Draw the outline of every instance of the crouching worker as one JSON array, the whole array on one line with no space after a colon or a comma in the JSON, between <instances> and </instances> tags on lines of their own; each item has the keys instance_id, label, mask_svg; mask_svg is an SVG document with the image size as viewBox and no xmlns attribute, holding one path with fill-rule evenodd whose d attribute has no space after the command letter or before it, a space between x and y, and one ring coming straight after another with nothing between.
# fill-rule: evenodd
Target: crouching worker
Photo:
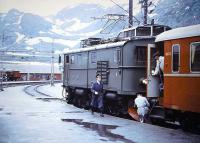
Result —
<instances>
[{"instance_id":1,"label":"crouching worker","mask_svg":"<svg viewBox=\"0 0 200 143\"><path fill-rule=\"evenodd\" d=\"M150 107L148 100L147 101L146 97L144 97L140 94L138 94L136 99L135 100L135 104L137 107L137 112L139 116L139 119L141 123L145 122L149 109L149 105Z\"/></svg>"},{"instance_id":2,"label":"crouching worker","mask_svg":"<svg viewBox=\"0 0 200 143\"><path fill-rule=\"evenodd\" d=\"M93 84L91 89L92 93L91 107L91 111L93 115L94 113L94 109L97 108L100 110L100 115L101 117L105 116L103 114L103 84L101 82L101 77L98 73L96 76L96 82L94 83Z\"/></svg>"}]
</instances>

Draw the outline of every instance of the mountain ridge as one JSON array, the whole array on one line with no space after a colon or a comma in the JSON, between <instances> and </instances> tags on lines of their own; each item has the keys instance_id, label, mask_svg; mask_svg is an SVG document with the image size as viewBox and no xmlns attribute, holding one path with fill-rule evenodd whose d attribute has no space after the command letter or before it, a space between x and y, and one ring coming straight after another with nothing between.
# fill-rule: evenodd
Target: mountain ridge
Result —
<instances>
[{"instance_id":1,"label":"mountain ridge","mask_svg":"<svg viewBox=\"0 0 200 143\"><path fill-rule=\"evenodd\" d=\"M5 13L0 13L0 17L1 47L2 49L17 50L27 50L30 54L37 53L41 51L50 52L53 47L56 51L56 54L61 54L65 49L65 51L71 48L79 48L79 44L80 40L90 37L101 37L106 38L112 36L114 36L127 25L127 21L122 22L116 25L110 34L105 35L99 34L107 20L92 20L91 17L100 17L106 14L111 13L115 13L126 14L126 12L116 6L106 8L96 4L82 4L69 8L65 8L61 10L53 15L46 17L42 17L35 14L22 12L16 9L12 9ZM160 0L155 8L153 8L153 13L149 15L149 23L151 19L155 19L155 23L158 24L168 25L174 27L186 26L200 23L200 19L199 15L200 11L200 1L196 0ZM142 14L139 13L135 16L142 22ZM9 60L7 57L2 60ZM128 8L124 4L123 7ZM42 56L41 58L37 60L42 60Z\"/></svg>"}]
</instances>

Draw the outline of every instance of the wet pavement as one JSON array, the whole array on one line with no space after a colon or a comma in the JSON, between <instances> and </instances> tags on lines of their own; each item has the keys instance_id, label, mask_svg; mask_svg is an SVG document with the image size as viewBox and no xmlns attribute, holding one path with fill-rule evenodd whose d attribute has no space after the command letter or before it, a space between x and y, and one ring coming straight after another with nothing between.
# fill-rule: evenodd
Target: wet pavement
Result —
<instances>
[{"instance_id":1,"label":"wet pavement","mask_svg":"<svg viewBox=\"0 0 200 143\"><path fill-rule=\"evenodd\" d=\"M24 92L25 86L14 87L6 88L4 92L0 92L0 143L47 143L66 143L70 142L79 143L104 143L102 142L110 143L114 142L121 143L152 143L159 142L166 143L170 142L181 143L199 143L200 139L199 135L184 132L180 129L176 130L146 124L142 124L134 121L119 118L106 115L102 119L97 112L92 116L89 111L83 110L75 107L55 98L56 96L60 97L60 95L55 95L61 91L46 93L52 97L44 97L38 95L34 96L29 95ZM60 88L52 87L51 90L61 90ZM38 89L42 89L42 87Z\"/></svg>"},{"instance_id":2,"label":"wet pavement","mask_svg":"<svg viewBox=\"0 0 200 143\"><path fill-rule=\"evenodd\" d=\"M114 141L121 141L127 143L134 143L133 141L123 138L125 137L117 134L111 133L111 131L109 130L115 129L119 126L113 125L106 125L94 123L88 122L83 122L83 120L79 119L62 119L62 121L67 122L71 122L79 125L85 128L90 129L93 131L97 132L101 137L105 137L109 140L103 139L100 140L105 141L109 141L107 140Z\"/></svg>"}]
</instances>

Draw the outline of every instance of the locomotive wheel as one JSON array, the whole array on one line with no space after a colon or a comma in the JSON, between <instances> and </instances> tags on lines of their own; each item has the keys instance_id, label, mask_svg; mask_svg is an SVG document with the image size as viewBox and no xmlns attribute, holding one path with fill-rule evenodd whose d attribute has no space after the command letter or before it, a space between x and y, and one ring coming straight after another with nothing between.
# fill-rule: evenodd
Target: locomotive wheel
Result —
<instances>
[{"instance_id":1,"label":"locomotive wheel","mask_svg":"<svg viewBox=\"0 0 200 143\"><path fill-rule=\"evenodd\" d=\"M86 96L83 100L83 107L85 110L89 110L90 108L90 101L91 103L90 95L86 94L85 96Z\"/></svg>"},{"instance_id":2,"label":"locomotive wheel","mask_svg":"<svg viewBox=\"0 0 200 143\"><path fill-rule=\"evenodd\" d=\"M180 119L180 124L183 130L188 131L195 132L199 134L200 134L200 130L199 117L200 119L199 115L197 115L190 113L183 113Z\"/></svg>"},{"instance_id":3,"label":"locomotive wheel","mask_svg":"<svg viewBox=\"0 0 200 143\"><path fill-rule=\"evenodd\" d=\"M63 88L62 93L63 98L66 100L68 100L68 93L65 88Z\"/></svg>"},{"instance_id":4,"label":"locomotive wheel","mask_svg":"<svg viewBox=\"0 0 200 143\"><path fill-rule=\"evenodd\" d=\"M188 131L191 127L192 126L190 122L191 122L189 118L187 117L183 118L180 120L180 122L181 126L183 130Z\"/></svg>"},{"instance_id":5,"label":"locomotive wheel","mask_svg":"<svg viewBox=\"0 0 200 143\"><path fill-rule=\"evenodd\" d=\"M70 89L66 89L64 93L66 94L64 94L64 98L65 98L67 103L70 104L72 104L73 100L73 93Z\"/></svg>"}]
</instances>

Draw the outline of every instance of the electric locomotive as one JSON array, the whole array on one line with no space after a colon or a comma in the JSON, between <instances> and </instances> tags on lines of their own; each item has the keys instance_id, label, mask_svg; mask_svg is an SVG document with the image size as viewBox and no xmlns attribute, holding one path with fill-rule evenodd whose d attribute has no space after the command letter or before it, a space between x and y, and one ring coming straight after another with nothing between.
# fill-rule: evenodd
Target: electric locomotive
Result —
<instances>
[{"instance_id":1,"label":"electric locomotive","mask_svg":"<svg viewBox=\"0 0 200 143\"><path fill-rule=\"evenodd\" d=\"M97 73L101 75L102 81L104 85L105 105L105 112L117 115L121 114L126 115L129 107L132 103L138 93L146 94L146 86L141 83L142 79L146 78L147 66L146 62L147 60L147 50L148 44L154 44L155 40L155 36L161 33L170 29L170 27L162 25L155 25L151 25L139 26L121 31L117 38L108 40L104 40L97 38L93 38L82 40L81 48L74 49L69 51L64 54L64 59L63 86L67 96L68 103L71 103L79 107L88 108L90 104L91 94L90 88L92 84L95 80L95 76Z\"/></svg>"}]
</instances>

